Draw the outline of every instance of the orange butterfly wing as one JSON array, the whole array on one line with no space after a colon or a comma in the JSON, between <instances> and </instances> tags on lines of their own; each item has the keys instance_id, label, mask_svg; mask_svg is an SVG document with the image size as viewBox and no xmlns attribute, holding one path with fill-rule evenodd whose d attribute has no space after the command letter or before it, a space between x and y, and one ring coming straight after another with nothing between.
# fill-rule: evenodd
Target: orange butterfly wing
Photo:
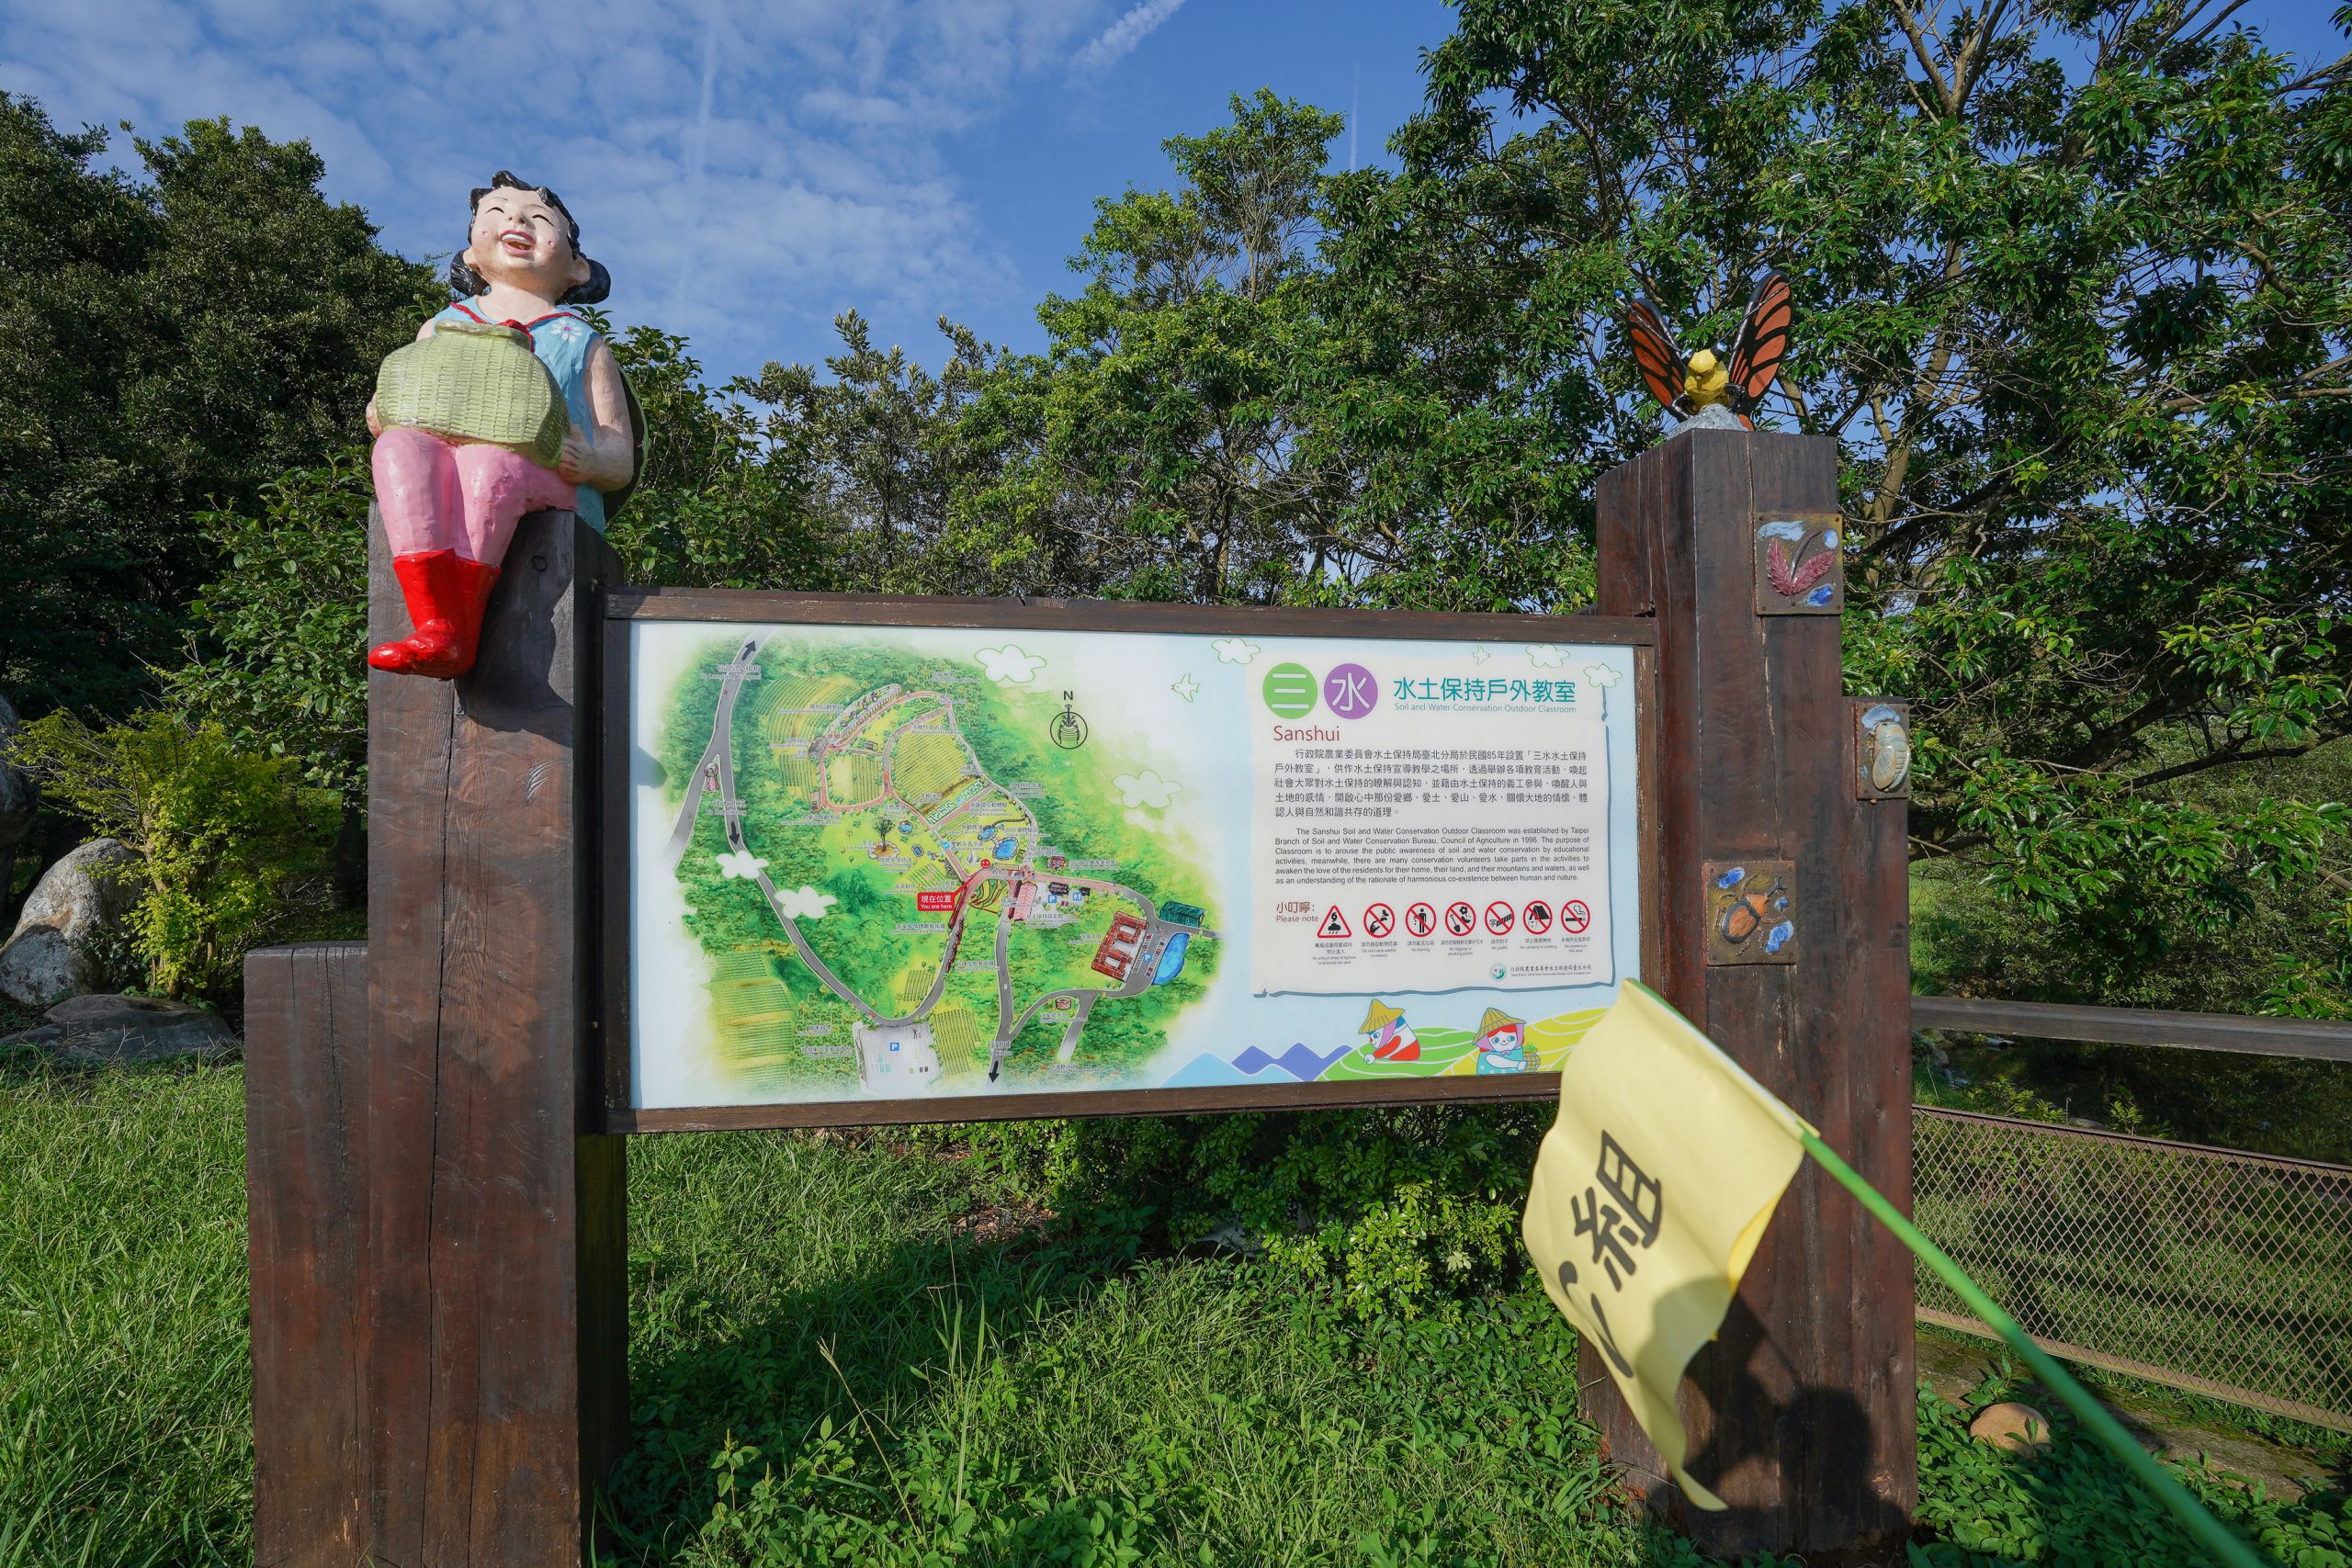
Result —
<instances>
[{"instance_id":1,"label":"orange butterfly wing","mask_svg":"<svg viewBox=\"0 0 2352 1568\"><path fill-rule=\"evenodd\" d=\"M1627 315L1630 344L1644 383L1657 400L1671 411L1684 392L1685 362L1657 311L1645 299L1628 301Z\"/></svg>"},{"instance_id":2,"label":"orange butterfly wing","mask_svg":"<svg viewBox=\"0 0 2352 1568\"><path fill-rule=\"evenodd\" d=\"M1727 368L1737 411L1745 414L1758 406L1775 378L1786 348L1792 314L1792 292L1786 280L1777 273L1770 273L1757 288Z\"/></svg>"}]
</instances>

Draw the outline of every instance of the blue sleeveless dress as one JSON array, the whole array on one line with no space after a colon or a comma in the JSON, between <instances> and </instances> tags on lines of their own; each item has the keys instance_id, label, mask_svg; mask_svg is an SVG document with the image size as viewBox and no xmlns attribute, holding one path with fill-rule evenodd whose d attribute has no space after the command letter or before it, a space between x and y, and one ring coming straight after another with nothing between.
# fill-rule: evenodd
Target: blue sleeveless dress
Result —
<instances>
[{"instance_id":1,"label":"blue sleeveless dress","mask_svg":"<svg viewBox=\"0 0 2352 1568\"><path fill-rule=\"evenodd\" d=\"M548 368L563 394L571 423L585 430L593 430L594 424L585 389L585 364L598 335L587 323L571 312L559 310L523 323L530 334L535 354ZM602 492L584 483L577 487L576 513L600 534L605 529L605 510ZM464 301L448 306L432 319L436 323L445 321L493 321Z\"/></svg>"}]
</instances>

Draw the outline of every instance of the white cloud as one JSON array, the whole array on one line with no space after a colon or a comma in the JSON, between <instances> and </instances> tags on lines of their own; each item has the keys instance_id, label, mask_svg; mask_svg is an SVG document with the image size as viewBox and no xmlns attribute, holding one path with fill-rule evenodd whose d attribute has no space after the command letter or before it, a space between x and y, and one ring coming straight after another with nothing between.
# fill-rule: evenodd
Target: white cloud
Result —
<instances>
[{"instance_id":1,"label":"white cloud","mask_svg":"<svg viewBox=\"0 0 2352 1568\"><path fill-rule=\"evenodd\" d=\"M778 889L775 899L776 906L782 916L794 920L813 920L822 919L831 906L839 901L835 896L819 891L811 886L804 886L797 889Z\"/></svg>"},{"instance_id":2,"label":"white cloud","mask_svg":"<svg viewBox=\"0 0 2352 1568\"><path fill-rule=\"evenodd\" d=\"M1557 644L1528 645L1526 651L1532 664L1538 668L1560 668L1564 666L1565 649Z\"/></svg>"},{"instance_id":3,"label":"white cloud","mask_svg":"<svg viewBox=\"0 0 2352 1568\"><path fill-rule=\"evenodd\" d=\"M977 656L988 678L998 682L1028 682L1047 661L1042 657L1028 654L1017 645L1009 643L1001 648L977 650Z\"/></svg>"},{"instance_id":4,"label":"white cloud","mask_svg":"<svg viewBox=\"0 0 2352 1568\"><path fill-rule=\"evenodd\" d=\"M769 863L765 859L756 858L748 850L740 852L722 852L715 858L724 879L738 879L755 880Z\"/></svg>"},{"instance_id":5,"label":"white cloud","mask_svg":"<svg viewBox=\"0 0 2352 1568\"><path fill-rule=\"evenodd\" d=\"M1165 809L1183 786L1178 782L1163 778L1154 771L1147 770L1139 774L1119 774L1112 782L1120 793L1125 807Z\"/></svg>"},{"instance_id":6,"label":"white cloud","mask_svg":"<svg viewBox=\"0 0 2352 1568\"><path fill-rule=\"evenodd\" d=\"M582 222L584 249L612 269L616 321L649 321L688 336L715 372L751 371L851 305L890 321L973 313L1023 297L1024 288L950 170L943 147L956 133L1035 103L1035 77L1058 72L1073 46L1100 25L1109 0L523 0L492 8L449 0L399 0L322 7L291 0L21 0L0 10L0 84L35 96L61 127L129 119L149 137L223 113L279 141L308 138L326 163L329 196L366 207L390 245L415 257L446 253L463 240L467 190L501 166L555 186ZM116 137L112 156L136 165L127 138Z\"/></svg>"},{"instance_id":7,"label":"white cloud","mask_svg":"<svg viewBox=\"0 0 2352 1568\"><path fill-rule=\"evenodd\" d=\"M1237 637L1214 640L1211 645L1221 662L1246 665L1261 650L1259 646L1250 643L1242 637Z\"/></svg>"},{"instance_id":8,"label":"white cloud","mask_svg":"<svg viewBox=\"0 0 2352 1568\"><path fill-rule=\"evenodd\" d=\"M1584 667L1583 674L1588 682L1596 687L1604 689L1612 688L1621 682L1622 673L1615 666L1597 663Z\"/></svg>"},{"instance_id":9,"label":"white cloud","mask_svg":"<svg viewBox=\"0 0 2352 1568\"><path fill-rule=\"evenodd\" d=\"M1071 62L1072 72L1082 75L1102 71L1134 51L1148 37L1178 11L1185 0L1141 0L1076 53Z\"/></svg>"}]
</instances>

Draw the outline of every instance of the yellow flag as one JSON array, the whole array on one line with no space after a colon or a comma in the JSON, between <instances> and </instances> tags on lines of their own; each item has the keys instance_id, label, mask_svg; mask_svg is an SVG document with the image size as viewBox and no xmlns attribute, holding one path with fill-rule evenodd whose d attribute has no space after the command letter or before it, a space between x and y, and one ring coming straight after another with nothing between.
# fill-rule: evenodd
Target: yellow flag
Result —
<instances>
[{"instance_id":1,"label":"yellow flag","mask_svg":"<svg viewBox=\"0 0 2352 1568\"><path fill-rule=\"evenodd\" d=\"M1559 1112L1542 1145L1522 1229L1526 1244L1554 1304L1596 1348L1643 1428L1692 1503L1718 1511L1725 1506L1683 1471L1688 1441L1673 1399L1689 1361L1718 1331L1742 1275L1804 1154L1800 1137L1812 1130L1652 991L1628 980L1611 1009L1577 1043L1563 1073Z\"/></svg>"}]
</instances>

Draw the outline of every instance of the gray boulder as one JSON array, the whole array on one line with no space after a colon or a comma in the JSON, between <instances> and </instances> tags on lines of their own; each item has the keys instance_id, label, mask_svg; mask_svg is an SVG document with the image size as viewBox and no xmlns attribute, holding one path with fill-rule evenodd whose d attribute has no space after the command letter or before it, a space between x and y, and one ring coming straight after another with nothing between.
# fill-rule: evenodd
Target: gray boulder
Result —
<instances>
[{"instance_id":1,"label":"gray boulder","mask_svg":"<svg viewBox=\"0 0 2352 1568\"><path fill-rule=\"evenodd\" d=\"M51 1009L43 1025L0 1041L0 1045L40 1045L70 1060L95 1063L144 1062L186 1055L214 1057L236 1047L236 1036L217 1015L187 1004L158 998L96 994L73 997Z\"/></svg>"},{"instance_id":2,"label":"gray boulder","mask_svg":"<svg viewBox=\"0 0 2352 1568\"><path fill-rule=\"evenodd\" d=\"M41 1006L97 988L106 978L85 949L95 939L119 931L137 895L126 875L137 856L119 840L106 837L82 844L51 866L27 897L13 933L0 952L0 994L23 1005Z\"/></svg>"}]
</instances>

